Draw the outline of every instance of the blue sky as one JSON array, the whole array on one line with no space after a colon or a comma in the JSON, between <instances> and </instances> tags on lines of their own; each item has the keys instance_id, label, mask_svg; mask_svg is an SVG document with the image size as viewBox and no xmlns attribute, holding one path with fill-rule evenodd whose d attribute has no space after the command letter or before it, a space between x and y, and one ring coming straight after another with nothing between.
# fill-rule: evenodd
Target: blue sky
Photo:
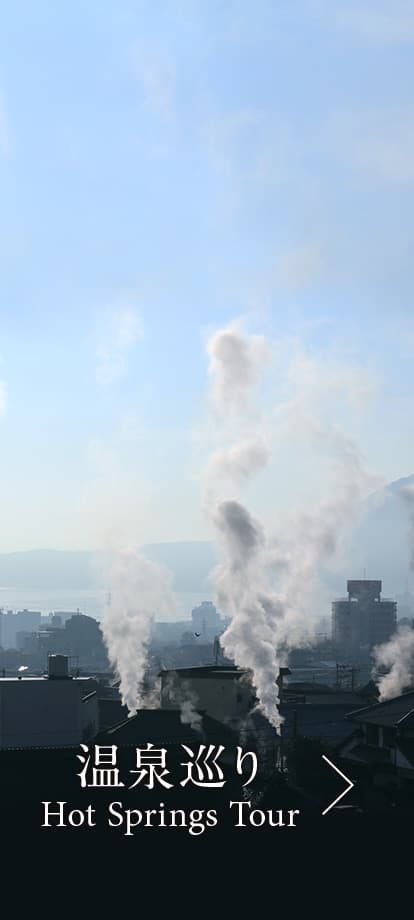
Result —
<instances>
[{"instance_id":1,"label":"blue sky","mask_svg":"<svg viewBox=\"0 0 414 920\"><path fill-rule=\"evenodd\" d=\"M193 437L203 411L206 383L205 339L208 332L242 315L248 328L278 341L300 340L323 364L330 354L343 366L360 368L375 381L375 393L364 412L349 412L345 424L374 470L388 480L413 472L413 295L414 115L412 107L414 20L413 3L322 0L126 2L15 2L3 10L0 40L0 378L3 382L0 467L1 551L38 547L83 548L99 543L103 531L121 516L140 541L206 538L196 471L202 457ZM269 523L292 502L307 501L318 477L317 457L304 464L293 450L284 449L252 496Z\"/></svg>"}]
</instances>

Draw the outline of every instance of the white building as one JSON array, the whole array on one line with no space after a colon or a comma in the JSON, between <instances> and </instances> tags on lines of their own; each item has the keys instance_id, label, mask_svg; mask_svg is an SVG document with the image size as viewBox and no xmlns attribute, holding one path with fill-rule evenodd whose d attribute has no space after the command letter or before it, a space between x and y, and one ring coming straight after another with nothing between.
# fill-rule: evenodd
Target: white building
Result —
<instances>
[{"instance_id":1,"label":"white building","mask_svg":"<svg viewBox=\"0 0 414 920\"><path fill-rule=\"evenodd\" d=\"M15 748L76 746L94 736L98 730L98 705L94 679L68 677L68 659L61 655L50 655L48 676L38 677L0 678L0 749Z\"/></svg>"},{"instance_id":2,"label":"white building","mask_svg":"<svg viewBox=\"0 0 414 920\"><path fill-rule=\"evenodd\" d=\"M166 709L176 709L188 701L198 711L203 712L215 719L228 724L237 723L248 715L255 703L255 695L250 682L248 673L233 666L210 666L161 671L161 708Z\"/></svg>"}]
</instances>

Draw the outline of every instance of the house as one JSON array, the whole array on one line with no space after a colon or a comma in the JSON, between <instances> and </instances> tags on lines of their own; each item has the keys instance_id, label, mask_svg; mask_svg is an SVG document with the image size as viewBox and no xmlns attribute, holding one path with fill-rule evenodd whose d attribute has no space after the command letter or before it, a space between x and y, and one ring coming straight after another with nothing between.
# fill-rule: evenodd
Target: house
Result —
<instances>
[{"instance_id":1,"label":"house","mask_svg":"<svg viewBox=\"0 0 414 920\"><path fill-rule=\"evenodd\" d=\"M285 741L294 740L298 737L319 738L329 745L337 745L350 735L351 729L348 720L349 714L366 701L358 691L344 690L337 690L328 686L323 686L308 684L289 685L280 708L284 720L283 729L283 736Z\"/></svg>"},{"instance_id":2,"label":"house","mask_svg":"<svg viewBox=\"0 0 414 920\"><path fill-rule=\"evenodd\" d=\"M398 788L401 796L406 795L408 803L414 804L414 690L392 699L351 712L348 717L355 725L355 732L337 748L343 762L352 762L354 769L354 775L359 777L360 781L377 788Z\"/></svg>"}]
</instances>

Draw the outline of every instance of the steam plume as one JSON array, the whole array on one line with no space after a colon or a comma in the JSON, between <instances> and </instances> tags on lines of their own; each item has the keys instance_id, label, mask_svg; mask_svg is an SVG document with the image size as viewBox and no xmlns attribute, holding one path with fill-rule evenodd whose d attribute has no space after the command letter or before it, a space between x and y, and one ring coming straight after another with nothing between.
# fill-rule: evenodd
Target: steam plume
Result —
<instances>
[{"instance_id":1,"label":"steam plume","mask_svg":"<svg viewBox=\"0 0 414 920\"><path fill-rule=\"evenodd\" d=\"M165 689L168 694L169 700L180 709L180 721L184 724L188 725L195 731L201 732L202 728L202 718L196 707L199 703L198 696L193 688L191 688L190 682L185 680L181 681L176 678L171 674L166 682Z\"/></svg>"},{"instance_id":2,"label":"steam plume","mask_svg":"<svg viewBox=\"0 0 414 920\"><path fill-rule=\"evenodd\" d=\"M318 564L334 555L345 527L352 522L361 499L372 488L372 479L365 469L352 442L344 437L336 427L324 423L310 411L308 379L305 374L303 391L296 385L295 398L279 406L276 416L279 439L286 439L297 426L334 458L332 494L312 514L297 516L284 540L269 541L262 525L241 502L239 494L241 485L267 463L270 457L269 441L272 431L256 411L255 427L246 434L246 429L252 428L252 393L271 351L262 338L245 334L242 330L233 326L215 333L208 344L209 365L214 409L223 426L218 432L227 445L214 453L207 467L205 505L223 552L222 561L213 574L219 606L232 620L220 641L224 650L239 666L250 670L259 701L259 708L278 731L282 722L278 707L277 678L291 648L315 641L309 606L310 588L315 581ZM227 447L230 421L233 443ZM228 497L223 498L223 480Z\"/></svg>"},{"instance_id":3,"label":"steam plume","mask_svg":"<svg viewBox=\"0 0 414 920\"><path fill-rule=\"evenodd\" d=\"M239 329L236 323L224 329L220 330L211 337L207 346L207 350L209 357L209 371L212 381L212 395L213 403L221 414L223 406L228 410L245 410L252 390L260 375L263 367L269 357L269 350L265 339L261 336L245 336Z\"/></svg>"},{"instance_id":4,"label":"steam plume","mask_svg":"<svg viewBox=\"0 0 414 920\"><path fill-rule=\"evenodd\" d=\"M374 654L375 664L373 674L378 686L381 702L399 695L406 689L414 684L414 630L406 626L398 628L389 641L376 648ZM411 549L410 558L411 568L414 568L414 487L406 486L400 490L401 499L405 502L409 515L411 532L410 537L410 545ZM377 673L381 667L390 668L389 672L385 674Z\"/></svg>"},{"instance_id":5,"label":"steam plume","mask_svg":"<svg viewBox=\"0 0 414 920\"><path fill-rule=\"evenodd\" d=\"M412 686L414 682L414 629L406 626L399 628L390 640L375 649L375 661L376 669L383 667L390 668L388 673L377 677L377 682L380 694L380 700L384 701L399 695L405 690Z\"/></svg>"},{"instance_id":6,"label":"steam plume","mask_svg":"<svg viewBox=\"0 0 414 920\"><path fill-rule=\"evenodd\" d=\"M142 685L147 661L147 648L150 637L151 619L154 614L169 614L175 610L175 603L171 588L171 580L168 570L148 560L136 549L130 548L117 553L110 568L109 586L110 590L110 600L103 620L102 627L110 661L120 679L120 690L122 701L127 707L131 716L139 708L145 705L145 696Z\"/></svg>"}]
</instances>

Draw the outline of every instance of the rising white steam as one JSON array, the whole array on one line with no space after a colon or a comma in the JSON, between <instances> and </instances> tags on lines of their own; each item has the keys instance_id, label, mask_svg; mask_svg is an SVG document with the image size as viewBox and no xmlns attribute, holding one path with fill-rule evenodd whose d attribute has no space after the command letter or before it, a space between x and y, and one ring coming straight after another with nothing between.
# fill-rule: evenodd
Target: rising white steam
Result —
<instances>
[{"instance_id":1,"label":"rising white steam","mask_svg":"<svg viewBox=\"0 0 414 920\"><path fill-rule=\"evenodd\" d=\"M399 695L406 689L414 685L414 629L405 626L399 628L389 641L376 648L374 654L375 665L373 672L373 676L377 683L381 702ZM409 536L410 544L410 567L414 569L414 487L409 485L402 488L399 493L406 506L409 516L410 532ZM390 670L385 674L381 673L382 667Z\"/></svg>"},{"instance_id":2,"label":"rising white steam","mask_svg":"<svg viewBox=\"0 0 414 920\"><path fill-rule=\"evenodd\" d=\"M267 343L263 336L245 336L236 323L226 328L215 333L208 342L207 347L209 358L209 373L212 382L211 393L213 404L221 416L224 406L227 411L246 411L253 388L259 379L264 365L268 362L270 355Z\"/></svg>"},{"instance_id":3,"label":"rising white steam","mask_svg":"<svg viewBox=\"0 0 414 920\"><path fill-rule=\"evenodd\" d=\"M184 724L188 725L194 730L201 733L202 729L202 717L200 713L197 709L199 702L198 696L188 680L179 680L172 672L166 680L164 689L168 696L170 702L180 710L180 721Z\"/></svg>"},{"instance_id":4,"label":"rising white steam","mask_svg":"<svg viewBox=\"0 0 414 920\"><path fill-rule=\"evenodd\" d=\"M147 559L136 548L128 548L113 554L112 563L109 568L109 602L103 619L102 628L111 664L115 669L120 681L120 695L132 716L138 708L146 706L143 684L147 662L147 648L150 637L152 617L156 614L170 615L176 608L171 586L171 576L167 570Z\"/></svg>"},{"instance_id":5,"label":"rising white steam","mask_svg":"<svg viewBox=\"0 0 414 920\"><path fill-rule=\"evenodd\" d=\"M216 333L208 343L209 367L215 416L219 420L218 435L226 445L213 453L206 470L205 507L222 550L222 561L213 574L219 608L232 619L220 641L223 649L239 666L250 670L261 710L278 731L283 721L278 708L278 687L276 681L291 649L314 641L314 626L310 615L311 589L316 580L318 566L334 554L345 528L355 520L361 500L372 489L373 479L366 471L352 442L342 435L338 427L322 422L309 400L309 364L301 388L295 376L294 397L281 403L274 414L274 426L259 412L252 414L252 395L270 355L270 348L261 337L247 335L240 328L233 326ZM333 461L332 494L311 514L297 516L288 530L269 542L262 525L240 501L240 486L269 462L270 456L269 442L275 437L285 440L299 427L312 443L318 443ZM316 367L313 361L311 374L315 377ZM229 444L229 432L234 441Z\"/></svg>"},{"instance_id":6,"label":"rising white steam","mask_svg":"<svg viewBox=\"0 0 414 920\"><path fill-rule=\"evenodd\" d=\"M218 605L226 614L231 616L231 623L220 639L225 654L233 658L240 667L250 669L262 712L278 730L282 722L277 707L278 696L276 682L280 665L274 632L266 604L270 601L269 589L263 564L264 560L265 540L263 529L242 504L233 500L220 502L212 516L223 551L223 562L216 568L215 577Z\"/></svg>"},{"instance_id":7,"label":"rising white steam","mask_svg":"<svg viewBox=\"0 0 414 920\"><path fill-rule=\"evenodd\" d=\"M235 444L228 449L214 452L208 463L205 474L207 482L212 482L218 483L221 479L224 483L240 485L267 464L270 458L270 448L258 433L255 438L250 438L240 443Z\"/></svg>"},{"instance_id":8,"label":"rising white steam","mask_svg":"<svg viewBox=\"0 0 414 920\"><path fill-rule=\"evenodd\" d=\"M376 677L380 700L384 701L400 695L403 691L413 686L414 682L414 629L405 626L399 628L389 641L376 648L374 653L376 670ZM378 669L389 668L388 673L378 675Z\"/></svg>"}]
</instances>

